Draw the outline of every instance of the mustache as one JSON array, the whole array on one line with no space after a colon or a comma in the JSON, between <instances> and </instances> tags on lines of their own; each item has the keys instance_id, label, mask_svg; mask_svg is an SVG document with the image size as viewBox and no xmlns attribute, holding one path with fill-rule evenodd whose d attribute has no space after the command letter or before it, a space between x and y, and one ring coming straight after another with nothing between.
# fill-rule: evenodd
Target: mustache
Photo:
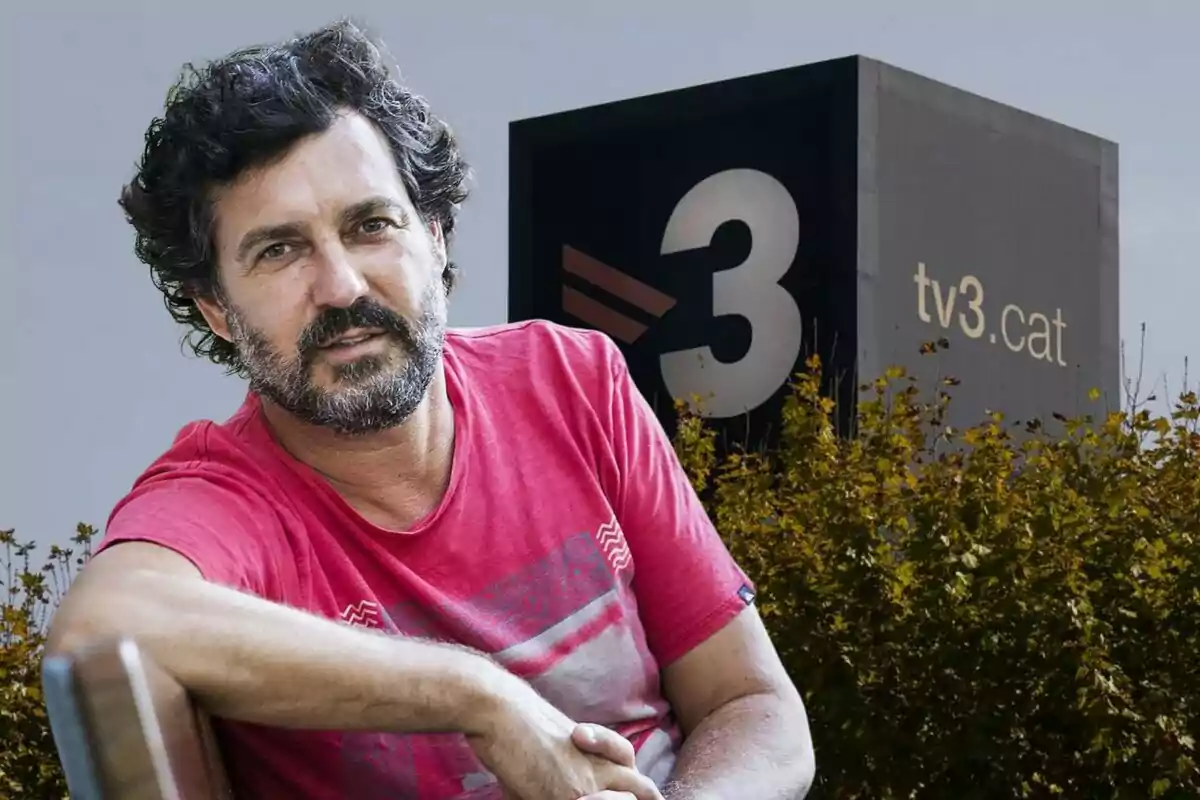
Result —
<instances>
[{"instance_id":1,"label":"mustache","mask_svg":"<svg viewBox=\"0 0 1200 800\"><path fill-rule=\"evenodd\" d=\"M348 307L327 309L308 325L301 335L298 344L298 349L305 360L311 359L322 344L354 328L379 328L394 336L410 347L416 343L410 325L403 317L368 298L361 298Z\"/></svg>"}]
</instances>

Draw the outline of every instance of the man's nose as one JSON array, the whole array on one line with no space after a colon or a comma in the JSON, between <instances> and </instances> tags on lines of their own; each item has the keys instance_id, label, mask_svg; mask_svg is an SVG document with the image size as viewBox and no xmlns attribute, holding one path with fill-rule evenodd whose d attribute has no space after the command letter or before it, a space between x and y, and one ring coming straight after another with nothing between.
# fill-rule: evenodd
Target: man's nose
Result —
<instances>
[{"instance_id":1,"label":"man's nose","mask_svg":"<svg viewBox=\"0 0 1200 800\"><path fill-rule=\"evenodd\" d=\"M317 264L317 273L313 286L313 300L318 307L327 307L342 308L348 307L368 292L368 285L364 276L349 257L345 249L339 246L335 246L323 253Z\"/></svg>"}]
</instances>

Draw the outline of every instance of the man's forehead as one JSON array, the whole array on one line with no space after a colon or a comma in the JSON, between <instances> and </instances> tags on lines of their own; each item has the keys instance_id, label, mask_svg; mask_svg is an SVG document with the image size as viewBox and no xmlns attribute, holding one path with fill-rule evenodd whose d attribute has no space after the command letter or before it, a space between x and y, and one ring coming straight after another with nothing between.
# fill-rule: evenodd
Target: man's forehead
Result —
<instances>
[{"instance_id":1,"label":"man's forehead","mask_svg":"<svg viewBox=\"0 0 1200 800\"><path fill-rule=\"evenodd\" d=\"M241 230L268 225L298 224L320 218L335 219L368 203L381 207L389 204L406 211L413 207L382 134L369 124L347 124L340 120L328 130L297 142L286 154L268 164L249 171L232 184L220 190L214 198L218 219Z\"/></svg>"}]
</instances>

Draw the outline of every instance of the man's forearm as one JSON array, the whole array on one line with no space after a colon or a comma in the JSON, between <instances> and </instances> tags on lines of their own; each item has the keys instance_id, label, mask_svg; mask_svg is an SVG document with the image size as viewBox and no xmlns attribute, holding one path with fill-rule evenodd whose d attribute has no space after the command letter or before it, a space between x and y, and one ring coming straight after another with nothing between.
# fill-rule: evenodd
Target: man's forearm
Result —
<instances>
[{"instance_id":1,"label":"man's forearm","mask_svg":"<svg viewBox=\"0 0 1200 800\"><path fill-rule=\"evenodd\" d=\"M802 705L789 703L774 695L754 694L737 699L717 709L702 721L685 740L670 781L662 790L666 800L797 800L807 794L815 772L809 731Z\"/></svg>"},{"instance_id":2,"label":"man's forearm","mask_svg":"<svg viewBox=\"0 0 1200 800\"><path fill-rule=\"evenodd\" d=\"M71 650L99 637L130 636L150 658L185 686L209 712L221 717L276 727L409 732L478 732L473 728L510 677L484 657L464 649L380 634L356 628L198 580L148 573L130 575L119 591L106 595L104 609L69 607L70 597L61 610L69 620L51 642L51 650Z\"/></svg>"}]
</instances>

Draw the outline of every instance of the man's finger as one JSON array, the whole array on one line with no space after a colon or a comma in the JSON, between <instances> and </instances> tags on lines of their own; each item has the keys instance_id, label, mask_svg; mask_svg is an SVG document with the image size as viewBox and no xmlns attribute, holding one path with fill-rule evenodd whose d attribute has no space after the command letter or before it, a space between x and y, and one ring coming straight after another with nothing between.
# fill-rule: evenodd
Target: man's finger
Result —
<instances>
[{"instance_id":1,"label":"man's finger","mask_svg":"<svg viewBox=\"0 0 1200 800\"><path fill-rule=\"evenodd\" d=\"M599 784L620 796L625 794L632 795L633 800L663 800L663 796L654 782L634 769L614 765L606 768L602 768L597 771L597 777Z\"/></svg>"},{"instance_id":2,"label":"man's finger","mask_svg":"<svg viewBox=\"0 0 1200 800\"><path fill-rule=\"evenodd\" d=\"M634 768L636 755L633 746L626 738L604 726L600 725L582 723L577 725L572 734L572 741L581 750L592 755L604 758L622 766Z\"/></svg>"}]
</instances>

